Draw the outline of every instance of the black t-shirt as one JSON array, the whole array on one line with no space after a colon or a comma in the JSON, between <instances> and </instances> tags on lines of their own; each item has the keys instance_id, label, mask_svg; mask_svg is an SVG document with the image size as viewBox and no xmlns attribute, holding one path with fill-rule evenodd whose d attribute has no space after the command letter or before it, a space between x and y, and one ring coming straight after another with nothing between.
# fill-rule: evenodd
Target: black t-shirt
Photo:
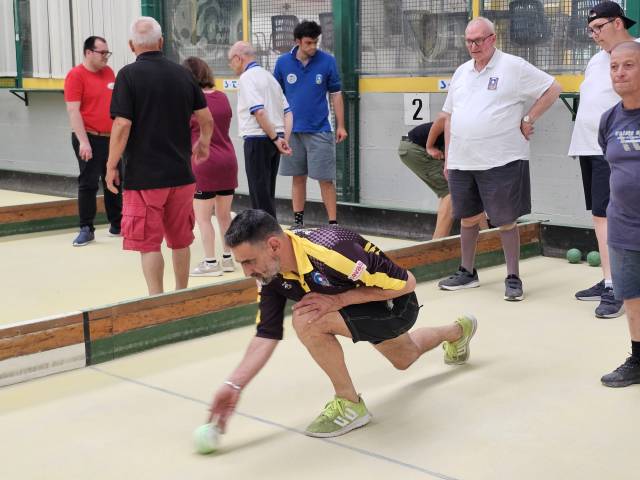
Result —
<instances>
[{"instance_id":1,"label":"black t-shirt","mask_svg":"<svg viewBox=\"0 0 640 480\"><path fill-rule=\"evenodd\" d=\"M426 144L429 133L432 126L434 122L429 122L417 126L410 131L409 130L408 136L411 141L412 142L426 149ZM435 146L440 149L444 150L445 139L444 138L444 132L436 138Z\"/></svg>"},{"instance_id":2,"label":"black t-shirt","mask_svg":"<svg viewBox=\"0 0 640 480\"><path fill-rule=\"evenodd\" d=\"M117 75L112 97L110 112L112 117L122 117L133 121L124 156L125 169L123 188L131 190L173 187L195 182L191 167L191 146L190 120L193 111L208 107L202 91L196 83L191 73L181 66L165 58L161 51L140 54L135 62L122 68Z\"/></svg>"}]
</instances>

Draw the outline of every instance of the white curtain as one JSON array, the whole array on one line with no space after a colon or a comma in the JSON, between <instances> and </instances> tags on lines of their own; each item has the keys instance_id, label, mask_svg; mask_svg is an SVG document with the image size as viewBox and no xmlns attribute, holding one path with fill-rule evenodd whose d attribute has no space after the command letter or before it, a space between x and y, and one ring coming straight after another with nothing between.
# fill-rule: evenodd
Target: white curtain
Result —
<instances>
[{"instance_id":1,"label":"white curtain","mask_svg":"<svg viewBox=\"0 0 640 480\"><path fill-rule=\"evenodd\" d=\"M14 22L13 0L0 0L0 76L13 77L17 76Z\"/></svg>"},{"instance_id":2,"label":"white curtain","mask_svg":"<svg viewBox=\"0 0 640 480\"><path fill-rule=\"evenodd\" d=\"M31 34L32 42L33 68L33 76L37 78L64 78L67 72L72 66L71 31L69 4L67 0L31 0L30 5Z\"/></svg>"},{"instance_id":3,"label":"white curtain","mask_svg":"<svg viewBox=\"0 0 640 480\"><path fill-rule=\"evenodd\" d=\"M76 63L81 63L83 56L82 48L85 38L95 35L105 38L109 47L113 54L109 63L112 69L116 72L123 66L133 61L135 57L130 51L128 45L129 27L133 20L139 16L141 11L140 0L72 0L72 4L74 43L74 48Z\"/></svg>"}]
</instances>

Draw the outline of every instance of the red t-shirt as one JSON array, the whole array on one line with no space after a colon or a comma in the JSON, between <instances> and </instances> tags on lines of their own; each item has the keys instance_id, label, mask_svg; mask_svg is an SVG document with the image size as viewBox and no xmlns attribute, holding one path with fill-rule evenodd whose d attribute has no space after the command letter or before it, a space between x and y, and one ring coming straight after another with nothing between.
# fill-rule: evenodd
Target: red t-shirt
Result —
<instances>
[{"instance_id":1,"label":"red t-shirt","mask_svg":"<svg viewBox=\"0 0 640 480\"><path fill-rule=\"evenodd\" d=\"M110 106L115 77L111 68L106 66L97 72L91 72L81 64L70 70L65 79L64 90L64 97L66 102L80 102L80 111L86 130L102 133L111 132L112 120L110 116Z\"/></svg>"},{"instance_id":2,"label":"red t-shirt","mask_svg":"<svg viewBox=\"0 0 640 480\"><path fill-rule=\"evenodd\" d=\"M219 91L204 93L208 107L212 114L214 121L214 129L210 144L210 154L208 160L196 165L192 165L194 174L196 178L197 188L200 191L213 192L237 189L238 183L237 177L238 167L234 148L229 135L229 130L232 117L232 110L226 95ZM198 140L200 134L199 125L192 115L191 122L191 129L192 145Z\"/></svg>"}]
</instances>

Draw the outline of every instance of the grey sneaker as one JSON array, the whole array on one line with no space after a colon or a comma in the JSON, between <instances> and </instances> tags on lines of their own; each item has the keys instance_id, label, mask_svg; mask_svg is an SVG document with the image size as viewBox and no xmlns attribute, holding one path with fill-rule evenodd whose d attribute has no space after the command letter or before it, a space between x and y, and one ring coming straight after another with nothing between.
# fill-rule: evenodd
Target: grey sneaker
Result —
<instances>
[{"instance_id":1,"label":"grey sneaker","mask_svg":"<svg viewBox=\"0 0 640 480\"><path fill-rule=\"evenodd\" d=\"M508 301L521 301L524 297L523 292L522 281L517 275L511 274L506 277L505 282L505 292L504 299Z\"/></svg>"},{"instance_id":2,"label":"grey sneaker","mask_svg":"<svg viewBox=\"0 0 640 480\"><path fill-rule=\"evenodd\" d=\"M640 360L630 355L624 363L612 372L601 377L602 384L609 387L625 387L634 384L640 383Z\"/></svg>"},{"instance_id":3,"label":"grey sneaker","mask_svg":"<svg viewBox=\"0 0 640 480\"><path fill-rule=\"evenodd\" d=\"M222 276L223 272L222 268L219 262L211 264L203 260L190 272L190 276L212 276L210 277L218 276Z\"/></svg>"},{"instance_id":4,"label":"grey sneaker","mask_svg":"<svg viewBox=\"0 0 640 480\"><path fill-rule=\"evenodd\" d=\"M605 289L605 283L604 279L599 282L591 287L587 289L576 292L575 296L578 300L585 301L600 301L602 293Z\"/></svg>"},{"instance_id":5,"label":"grey sneaker","mask_svg":"<svg viewBox=\"0 0 640 480\"><path fill-rule=\"evenodd\" d=\"M615 299L613 289L610 287L606 287L602 293L600 302L598 306L595 310L595 316L598 318L615 318L621 316L624 312L623 301Z\"/></svg>"},{"instance_id":6,"label":"grey sneaker","mask_svg":"<svg viewBox=\"0 0 640 480\"><path fill-rule=\"evenodd\" d=\"M80 246L84 246L91 242L95 240L95 235L90 226L82 226L79 233L73 242L73 246L77 247Z\"/></svg>"},{"instance_id":7,"label":"grey sneaker","mask_svg":"<svg viewBox=\"0 0 640 480\"><path fill-rule=\"evenodd\" d=\"M455 290L478 287L479 283L478 275L475 268L472 273L465 269L464 267L460 266L458 270L452 275L442 280L438 284L438 288L445 290Z\"/></svg>"},{"instance_id":8,"label":"grey sneaker","mask_svg":"<svg viewBox=\"0 0 640 480\"><path fill-rule=\"evenodd\" d=\"M221 261L222 268L223 272L231 272L235 271L235 265L232 257L223 257Z\"/></svg>"}]
</instances>

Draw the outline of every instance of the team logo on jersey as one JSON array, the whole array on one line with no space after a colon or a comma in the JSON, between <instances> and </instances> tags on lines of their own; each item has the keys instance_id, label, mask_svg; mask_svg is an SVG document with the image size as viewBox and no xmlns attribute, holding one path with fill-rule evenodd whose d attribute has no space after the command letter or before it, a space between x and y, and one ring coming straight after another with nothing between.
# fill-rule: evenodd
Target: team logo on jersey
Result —
<instances>
[{"instance_id":1,"label":"team logo on jersey","mask_svg":"<svg viewBox=\"0 0 640 480\"><path fill-rule=\"evenodd\" d=\"M314 271L311 276L313 281L317 284L320 285L327 287L331 286L331 284L325 276L323 276L320 272Z\"/></svg>"},{"instance_id":2,"label":"team logo on jersey","mask_svg":"<svg viewBox=\"0 0 640 480\"><path fill-rule=\"evenodd\" d=\"M315 78L316 82L317 85L318 83L318 85L322 84L322 74L317 74Z\"/></svg>"},{"instance_id":3,"label":"team logo on jersey","mask_svg":"<svg viewBox=\"0 0 640 480\"><path fill-rule=\"evenodd\" d=\"M287 75L287 81L289 84L293 84L296 83L297 79L297 77L295 74L291 73L292 74Z\"/></svg>"},{"instance_id":4,"label":"team logo on jersey","mask_svg":"<svg viewBox=\"0 0 640 480\"><path fill-rule=\"evenodd\" d=\"M284 282L283 281L282 286L285 290L289 290L293 287L292 286L289 282Z\"/></svg>"},{"instance_id":5,"label":"team logo on jersey","mask_svg":"<svg viewBox=\"0 0 640 480\"><path fill-rule=\"evenodd\" d=\"M350 280L355 281L359 280L362 275L367 271L366 266L362 261L357 261L352 271L348 277Z\"/></svg>"},{"instance_id":6,"label":"team logo on jersey","mask_svg":"<svg viewBox=\"0 0 640 480\"><path fill-rule=\"evenodd\" d=\"M490 77L489 80L487 89L490 90L497 90L497 87L499 78L497 77Z\"/></svg>"},{"instance_id":7,"label":"team logo on jersey","mask_svg":"<svg viewBox=\"0 0 640 480\"><path fill-rule=\"evenodd\" d=\"M111 90L113 90L114 86L114 82L111 82L107 84L107 88Z\"/></svg>"}]
</instances>

